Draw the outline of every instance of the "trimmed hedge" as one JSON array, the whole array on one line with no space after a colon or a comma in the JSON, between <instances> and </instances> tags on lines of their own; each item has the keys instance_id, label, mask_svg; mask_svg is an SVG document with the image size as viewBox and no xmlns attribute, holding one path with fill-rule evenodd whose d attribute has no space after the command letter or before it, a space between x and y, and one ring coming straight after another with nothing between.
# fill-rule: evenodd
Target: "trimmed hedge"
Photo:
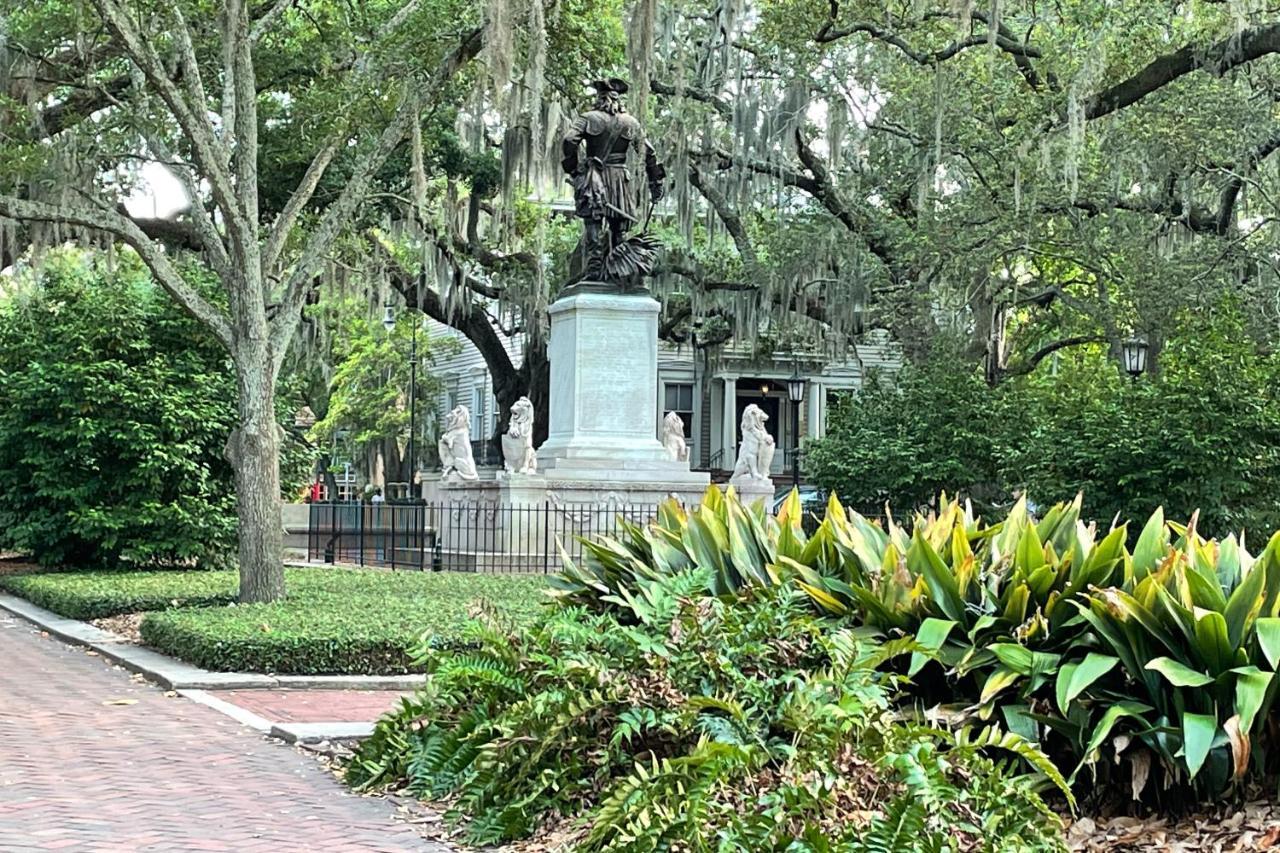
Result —
<instances>
[{"instance_id":1,"label":"trimmed hedge","mask_svg":"<svg viewBox=\"0 0 1280 853\"><path fill-rule=\"evenodd\" d=\"M235 603L238 581L234 571L191 571L56 573L0 577L0 587L61 615L77 619L91 619L148 610L141 624L143 642L156 649L209 670L304 674L400 674L414 671L409 651L426 635L442 648L460 643L469 607L479 599L490 602L517 625L531 620L539 609L547 579L537 576L492 576L457 573L401 573L336 569L287 569L288 598L280 603L245 605Z\"/></svg>"},{"instance_id":2,"label":"trimmed hedge","mask_svg":"<svg viewBox=\"0 0 1280 853\"><path fill-rule=\"evenodd\" d=\"M34 604L68 618L86 620L142 611L152 611L185 606L210 606L231 604L237 599L238 582L236 573L229 571L148 571L142 572L100 571L96 572L62 572L0 576L0 589L26 599Z\"/></svg>"},{"instance_id":3,"label":"trimmed hedge","mask_svg":"<svg viewBox=\"0 0 1280 853\"><path fill-rule=\"evenodd\" d=\"M140 627L145 644L199 666L216 671L246 671L291 674L401 674L421 670L412 664L411 651L426 634L439 647L460 643L469 606L479 598L491 603L517 623L529 622L539 610L544 577L503 577L450 573L393 573L335 569L293 570L287 573L288 600L279 603L212 607L189 607L148 614Z\"/></svg>"}]
</instances>

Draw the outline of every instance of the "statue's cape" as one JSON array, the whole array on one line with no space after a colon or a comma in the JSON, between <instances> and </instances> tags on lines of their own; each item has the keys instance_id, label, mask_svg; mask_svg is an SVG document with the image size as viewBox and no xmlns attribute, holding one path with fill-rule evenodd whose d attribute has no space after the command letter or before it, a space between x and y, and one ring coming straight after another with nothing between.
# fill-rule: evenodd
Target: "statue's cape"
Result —
<instances>
[{"instance_id":1,"label":"statue's cape","mask_svg":"<svg viewBox=\"0 0 1280 853\"><path fill-rule=\"evenodd\" d=\"M610 114L603 111L592 110L583 114L581 118L585 126L584 136L599 136L614 132L615 122L618 136L629 141L636 139L641 133L641 127L639 121L628 113Z\"/></svg>"}]
</instances>

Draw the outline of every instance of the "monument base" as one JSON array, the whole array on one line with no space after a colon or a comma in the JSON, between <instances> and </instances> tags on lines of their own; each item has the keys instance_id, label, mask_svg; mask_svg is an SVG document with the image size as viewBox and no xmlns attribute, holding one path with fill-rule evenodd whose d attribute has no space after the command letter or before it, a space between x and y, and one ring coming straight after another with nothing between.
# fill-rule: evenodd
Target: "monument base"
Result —
<instances>
[{"instance_id":1,"label":"monument base","mask_svg":"<svg viewBox=\"0 0 1280 853\"><path fill-rule=\"evenodd\" d=\"M732 487L742 503L749 506L762 501L766 509L771 510L776 491L771 479L743 478L738 480L730 480L726 487Z\"/></svg>"},{"instance_id":2,"label":"monument base","mask_svg":"<svg viewBox=\"0 0 1280 853\"><path fill-rule=\"evenodd\" d=\"M645 292L618 292L598 283L582 282L550 307L551 328L549 346L551 400L548 438L538 450L539 475L545 477L549 499L565 503L593 503L654 504L673 496L687 503L697 503L710 482L708 473L692 472L687 461L674 460L656 437L658 425L657 340L659 304Z\"/></svg>"}]
</instances>

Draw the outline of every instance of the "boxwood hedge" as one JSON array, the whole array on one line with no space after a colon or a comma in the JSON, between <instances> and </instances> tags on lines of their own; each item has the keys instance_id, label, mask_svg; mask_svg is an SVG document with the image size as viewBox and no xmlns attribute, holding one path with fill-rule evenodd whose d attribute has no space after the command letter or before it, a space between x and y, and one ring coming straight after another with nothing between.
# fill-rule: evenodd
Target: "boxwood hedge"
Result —
<instances>
[{"instance_id":1,"label":"boxwood hedge","mask_svg":"<svg viewBox=\"0 0 1280 853\"><path fill-rule=\"evenodd\" d=\"M0 587L69 618L88 619L148 610L140 628L144 643L158 650L210 670L310 674L333 673L376 674L406 673L412 670L409 651L424 634L443 647L460 642L469 607L478 600L488 601L517 624L531 620L540 606L545 578L533 576L494 576L454 573L403 573L325 568L286 570L287 600L271 604L236 604L236 573L197 571L60 573L0 577Z\"/></svg>"},{"instance_id":2,"label":"boxwood hedge","mask_svg":"<svg viewBox=\"0 0 1280 853\"><path fill-rule=\"evenodd\" d=\"M235 601L238 587L236 573L228 571L99 571L95 572L59 572L0 576L0 589L26 599L34 604L68 618L85 620L143 611L152 611L183 606L225 605Z\"/></svg>"},{"instance_id":3,"label":"boxwood hedge","mask_svg":"<svg viewBox=\"0 0 1280 853\"><path fill-rule=\"evenodd\" d=\"M459 643L471 603L483 598L520 624L532 618L540 605L543 577L503 577L447 573L391 573L336 570L299 570L288 574L289 598L283 603L181 608L149 614L141 623L142 638L147 645L202 667L218 671L250 671L295 674L349 673L364 674L399 674L413 671L410 651L425 634L440 647Z\"/></svg>"}]
</instances>

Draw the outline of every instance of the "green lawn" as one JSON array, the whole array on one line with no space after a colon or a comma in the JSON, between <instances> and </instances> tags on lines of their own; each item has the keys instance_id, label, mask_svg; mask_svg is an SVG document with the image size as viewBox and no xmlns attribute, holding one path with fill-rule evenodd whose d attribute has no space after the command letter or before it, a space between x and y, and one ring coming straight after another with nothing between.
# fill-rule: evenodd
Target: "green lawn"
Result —
<instances>
[{"instance_id":1,"label":"green lawn","mask_svg":"<svg viewBox=\"0 0 1280 853\"><path fill-rule=\"evenodd\" d=\"M288 599L281 603L246 605L235 604L235 572L54 573L0 578L0 587L65 616L86 619L142 610L150 611L140 627L145 644L209 670L304 674L331 673L405 673L413 670L409 652L425 634L438 646L462 643L470 606L479 599L490 602L508 619L519 622L533 618L541 604L545 578L538 576L492 576L457 573L398 573L327 568L286 570Z\"/></svg>"}]
</instances>

